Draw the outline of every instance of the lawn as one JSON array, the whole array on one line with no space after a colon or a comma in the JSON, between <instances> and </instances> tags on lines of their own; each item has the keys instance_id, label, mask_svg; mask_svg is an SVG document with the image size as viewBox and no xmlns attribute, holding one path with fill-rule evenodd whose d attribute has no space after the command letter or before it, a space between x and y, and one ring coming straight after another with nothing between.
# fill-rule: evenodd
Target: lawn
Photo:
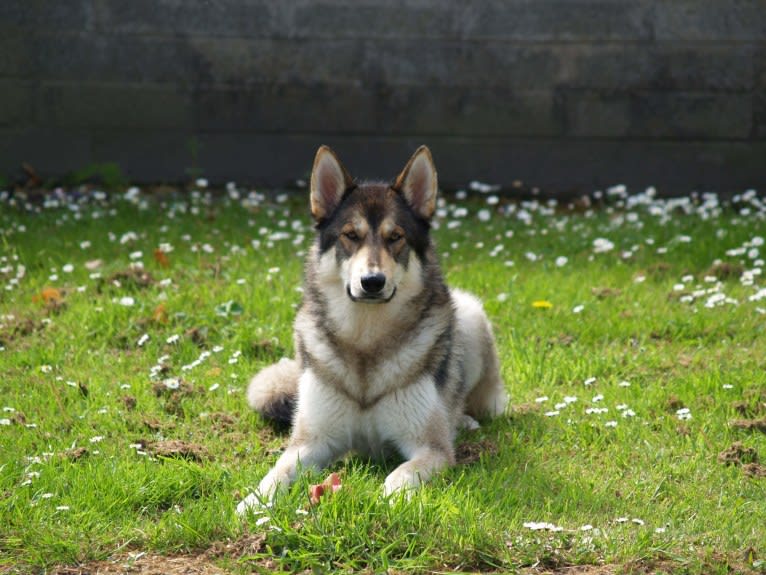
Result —
<instances>
[{"instance_id":1,"label":"lawn","mask_svg":"<svg viewBox=\"0 0 766 575\"><path fill-rule=\"evenodd\" d=\"M440 202L434 233L449 283L480 295L493 323L511 404L507 415L459 436L459 464L437 477L409 500L381 498L381 482L397 462L348 458L334 466L344 486L312 506L307 491L327 474L308 474L270 508L240 521L233 510L273 463L288 437L248 410L243 397L248 378L261 367L292 353L291 322L300 299L302 258L312 239L306 192L260 194L231 185L212 193L200 183L185 194L169 188L123 190L108 194L90 188L31 195L0 193L0 572L27 573L131 572L204 573L267 571L492 571L592 573L766 573L766 465L766 387L766 244L766 205L753 191L724 200L710 194L667 200L614 188L570 204L536 200L518 201L486 190L452 194Z\"/></svg>"}]
</instances>

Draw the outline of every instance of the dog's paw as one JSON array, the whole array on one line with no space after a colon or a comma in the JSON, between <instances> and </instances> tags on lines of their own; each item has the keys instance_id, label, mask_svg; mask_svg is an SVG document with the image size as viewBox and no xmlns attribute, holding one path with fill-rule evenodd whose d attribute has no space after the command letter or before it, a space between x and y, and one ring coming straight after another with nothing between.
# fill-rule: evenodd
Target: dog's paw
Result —
<instances>
[{"instance_id":1,"label":"dog's paw","mask_svg":"<svg viewBox=\"0 0 766 575\"><path fill-rule=\"evenodd\" d=\"M474 431L480 429L480 425L479 422L469 415L464 413L460 421L460 428L469 431Z\"/></svg>"},{"instance_id":2,"label":"dog's paw","mask_svg":"<svg viewBox=\"0 0 766 575\"><path fill-rule=\"evenodd\" d=\"M421 482L419 474L407 469L397 468L385 480L383 488L383 493L385 497L391 496L393 494L403 492L408 499L411 492L419 486Z\"/></svg>"},{"instance_id":3,"label":"dog's paw","mask_svg":"<svg viewBox=\"0 0 766 575\"><path fill-rule=\"evenodd\" d=\"M264 500L255 493L251 493L244 498L236 507L236 513L239 518L244 517L249 513L255 512L271 506L270 502Z\"/></svg>"}]
</instances>

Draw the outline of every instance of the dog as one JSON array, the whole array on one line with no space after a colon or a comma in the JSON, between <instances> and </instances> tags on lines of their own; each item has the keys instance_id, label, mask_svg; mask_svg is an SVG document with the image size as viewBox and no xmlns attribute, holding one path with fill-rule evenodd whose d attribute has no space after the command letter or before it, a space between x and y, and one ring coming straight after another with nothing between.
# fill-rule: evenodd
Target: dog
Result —
<instances>
[{"instance_id":1,"label":"dog","mask_svg":"<svg viewBox=\"0 0 766 575\"><path fill-rule=\"evenodd\" d=\"M306 261L303 300L294 323L295 359L284 359L255 375L247 390L248 404L266 418L293 425L289 445L258 487L237 506L238 514L270 501L279 488L291 484L301 468L322 469L351 450L373 456L384 456L394 447L406 460L385 478L383 493L387 495L417 487L439 470L455 462L454 441L460 427L477 427L475 419L496 416L505 411L508 399L503 382L491 326L479 300L466 292L446 287L429 231L436 207L437 175L429 148L421 145L393 183L356 183L331 148L322 145L316 153L310 183L310 205L317 235Z\"/></svg>"}]
</instances>

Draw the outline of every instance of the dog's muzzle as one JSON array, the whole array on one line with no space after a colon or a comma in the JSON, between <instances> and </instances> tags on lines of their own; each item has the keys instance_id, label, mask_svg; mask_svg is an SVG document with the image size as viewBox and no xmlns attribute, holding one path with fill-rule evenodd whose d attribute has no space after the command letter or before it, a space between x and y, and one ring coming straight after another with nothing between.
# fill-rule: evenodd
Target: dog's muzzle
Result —
<instances>
[{"instance_id":1,"label":"dog's muzzle","mask_svg":"<svg viewBox=\"0 0 766 575\"><path fill-rule=\"evenodd\" d=\"M392 299L396 292L395 286L390 296L386 297L384 291L387 279L383 273L377 272L362 275L360 282L363 293L359 296L354 296L349 285L347 288L347 293L351 300L355 302L368 303L387 303Z\"/></svg>"}]
</instances>

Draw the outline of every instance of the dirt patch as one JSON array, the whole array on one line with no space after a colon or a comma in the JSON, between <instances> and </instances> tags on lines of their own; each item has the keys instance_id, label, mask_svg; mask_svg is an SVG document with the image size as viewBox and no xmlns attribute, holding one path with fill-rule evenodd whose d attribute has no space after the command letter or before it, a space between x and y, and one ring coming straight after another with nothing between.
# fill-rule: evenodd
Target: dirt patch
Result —
<instances>
[{"instance_id":1,"label":"dirt patch","mask_svg":"<svg viewBox=\"0 0 766 575\"><path fill-rule=\"evenodd\" d=\"M742 465L748 463L756 463L758 459L757 451L754 448L746 447L740 442L735 442L728 448L721 452L718 456L718 461L723 464L728 465Z\"/></svg>"},{"instance_id":2,"label":"dirt patch","mask_svg":"<svg viewBox=\"0 0 766 575\"><path fill-rule=\"evenodd\" d=\"M524 575L615 575L626 572L621 567L614 565L579 565L577 566L558 567L552 570L548 568L535 568L528 570L521 571Z\"/></svg>"},{"instance_id":3,"label":"dirt patch","mask_svg":"<svg viewBox=\"0 0 766 575\"><path fill-rule=\"evenodd\" d=\"M647 275L653 277L660 278L664 277L672 270L672 266L666 262L658 262L653 264L648 267L643 275Z\"/></svg>"},{"instance_id":4,"label":"dirt patch","mask_svg":"<svg viewBox=\"0 0 766 575\"><path fill-rule=\"evenodd\" d=\"M191 554L166 556L141 552L133 552L102 561L95 561L76 566L64 566L56 567L47 572L51 575L231 575L231 573L215 565L213 561L226 558L244 562L252 567L269 572L278 570L279 566L272 558L255 558L264 551L266 537L263 533L257 534L246 533L233 541L217 542L204 552Z\"/></svg>"},{"instance_id":5,"label":"dirt patch","mask_svg":"<svg viewBox=\"0 0 766 575\"><path fill-rule=\"evenodd\" d=\"M206 343L208 336L208 327L194 327L189 329L185 333L185 337L189 339L196 345L203 348Z\"/></svg>"},{"instance_id":6,"label":"dirt patch","mask_svg":"<svg viewBox=\"0 0 766 575\"><path fill-rule=\"evenodd\" d=\"M228 572L221 569L202 557L194 555L164 556L141 553L136 553L106 561L93 562L77 566L68 566L55 568L48 573L51 575L228 575Z\"/></svg>"},{"instance_id":7,"label":"dirt patch","mask_svg":"<svg viewBox=\"0 0 766 575\"><path fill-rule=\"evenodd\" d=\"M567 347L571 346L575 341L575 336L565 333L561 333L557 336L548 339L547 342L550 347L558 346Z\"/></svg>"},{"instance_id":8,"label":"dirt patch","mask_svg":"<svg viewBox=\"0 0 766 575\"><path fill-rule=\"evenodd\" d=\"M745 474L751 477L760 478L766 478L766 466L756 463L749 463L742 466L742 469Z\"/></svg>"},{"instance_id":9,"label":"dirt patch","mask_svg":"<svg viewBox=\"0 0 766 575\"><path fill-rule=\"evenodd\" d=\"M82 447L70 449L61 453L61 457L66 460L74 462L78 461L88 456L89 452L86 448Z\"/></svg>"},{"instance_id":10,"label":"dirt patch","mask_svg":"<svg viewBox=\"0 0 766 575\"><path fill-rule=\"evenodd\" d=\"M495 442L487 438L475 442L464 442L459 444L455 451L456 464L466 465L474 463L480 460L482 453L492 457L498 453L498 447Z\"/></svg>"},{"instance_id":11,"label":"dirt patch","mask_svg":"<svg viewBox=\"0 0 766 575\"><path fill-rule=\"evenodd\" d=\"M228 431L236 426L238 420L233 416L224 412L215 412L210 414L206 417L212 424L213 431L221 432Z\"/></svg>"},{"instance_id":12,"label":"dirt patch","mask_svg":"<svg viewBox=\"0 0 766 575\"><path fill-rule=\"evenodd\" d=\"M165 441L142 441L141 443L148 452L155 456L161 457L192 460L195 461L201 461L210 458L209 453L205 447L199 444L177 440L169 440Z\"/></svg>"},{"instance_id":13,"label":"dirt patch","mask_svg":"<svg viewBox=\"0 0 766 575\"><path fill-rule=\"evenodd\" d=\"M127 410L132 411L137 407L137 401L135 397L129 395L125 395L119 400L124 406Z\"/></svg>"},{"instance_id":14,"label":"dirt patch","mask_svg":"<svg viewBox=\"0 0 766 575\"><path fill-rule=\"evenodd\" d=\"M37 321L31 318L14 319L0 327L0 345L7 346L13 342L30 335L45 328L45 324L41 321Z\"/></svg>"},{"instance_id":15,"label":"dirt patch","mask_svg":"<svg viewBox=\"0 0 766 575\"><path fill-rule=\"evenodd\" d=\"M155 383L152 388L156 396L164 400L162 406L163 410L168 414L179 417L184 417L184 407L182 401L185 398L204 393L204 388L200 386L196 387L189 383L179 378L168 378L160 382Z\"/></svg>"},{"instance_id":16,"label":"dirt patch","mask_svg":"<svg viewBox=\"0 0 766 575\"><path fill-rule=\"evenodd\" d=\"M752 431L758 431L766 433L766 417L759 419L749 419L733 420L729 422L730 426L738 429L742 429Z\"/></svg>"},{"instance_id":17,"label":"dirt patch","mask_svg":"<svg viewBox=\"0 0 766 575\"><path fill-rule=\"evenodd\" d=\"M207 559L214 559L224 557L242 558L255 555L263 551L266 538L265 534L261 533L255 534L246 533L234 541L218 542L214 544L206 551L201 556Z\"/></svg>"},{"instance_id":18,"label":"dirt patch","mask_svg":"<svg viewBox=\"0 0 766 575\"><path fill-rule=\"evenodd\" d=\"M511 416L517 415L521 416L529 414L539 413L542 408L540 403L533 403L526 403L516 404L511 406Z\"/></svg>"},{"instance_id":19,"label":"dirt patch","mask_svg":"<svg viewBox=\"0 0 766 575\"><path fill-rule=\"evenodd\" d=\"M675 395L669 395L666 405L668 410L674 412L685 407L683 401Z\"/></svg>"},{"instance_id":20,"label":"dirt patch","mask_svg":"<svg viewBox=\"0 0 766 575\"><path fill-rule=\"evenodd\" d=\"M593 287L591 290L592 295L599 299L605 299L613 297L617 297L622 294L622 290L617 288L605 287Z\"/></svg>"},{"instance_id":21,"label":"dirt patch","mask_svg":"<svg viewBox=\"0 0 766 575\"><path fill-rule=\"evenodd\" d=\"M746 269L739 263L719 262L710 267L704 275L715 277L720 280L738 279Z\"/></svg>"},{"instance_id":22,"label":"dirt patch","mask_svg":"<svg viewBox=\"0 0 766 575\"><path fill-rule=\"evenodd\" d=\"M154 432L167 430L175 428L175 423L171 422L166 422L154 417L144 417L142 421L143 425L149 429Z\"/></svg>"},{"instance_id":23,"label":"dirt patch","mask_svg":"<svg viewBox=\"0 0 766 575\"><path fill-rule=\"evenodd\" d=\"M156 283L152 275L147 271L143 269L128 268L114 273L100 283L98 287L99 294L104 285L114 287L121 288L144 289L150 287Z\"/></svg>"},{"instance_id":24,"label":"dirt patch","mask_svg":"<svg viewBox=\"0 0 766 575\"><path fill-rule=\"evenodd\" d=\"M745 399L733 402L732 407L741 415L745 417L753 417L766 412L766 391L756 390L747 390L744 395Z\"/></svg>"},{"instance_id":25,"label":"dirt patch","mask_svg":"<svg viewBox=\"0 0 766 575\"><path fill-rule=\"evenodd\" d=\"M276 342L264 339L258 342L254 342L245 348L244 352L247 357L251 359L256 359L262 361L276 361L287 355L287 350Z\"/></svg>"}]
</instances>

